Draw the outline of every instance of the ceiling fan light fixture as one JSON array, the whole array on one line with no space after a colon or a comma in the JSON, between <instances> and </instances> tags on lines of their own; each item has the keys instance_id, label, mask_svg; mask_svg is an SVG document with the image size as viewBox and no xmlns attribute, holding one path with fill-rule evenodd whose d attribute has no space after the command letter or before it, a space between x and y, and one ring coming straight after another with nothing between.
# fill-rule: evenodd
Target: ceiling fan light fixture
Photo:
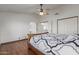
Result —
<instances>
[{"instance_id":1,"label":"ceiling fan light fixture","mask_svg":"<svg viewBox=\"0 0 79 59\"><path fill-rule=\"evenodd\" d=\"M45 14L42 12L40 12L41 17L43 15Z\"/></svg>"},{"instance_id":2,"label":"ceiling fan light fixture","mask_svg":"<svg viewBox=\"0 0 79 59\"><path fill-rule=\"evenodd\" d=\"M47 15L48 15L48 14L44 8L43 10L43 4L40 4L40 9L39 14L40 16Z\"/></svg>"},{"instance_id":3,"label":"ceiling fan light fixture","mask_svg":"<svg viewBox=\"0 0 79 59\"><path fill-rule=\"evenodd\" d=\"M42 15L40 16L44 15L42 6L44 5L42 4L39 5L41 6L39 15Z\"/></svg>"}]
</instances>

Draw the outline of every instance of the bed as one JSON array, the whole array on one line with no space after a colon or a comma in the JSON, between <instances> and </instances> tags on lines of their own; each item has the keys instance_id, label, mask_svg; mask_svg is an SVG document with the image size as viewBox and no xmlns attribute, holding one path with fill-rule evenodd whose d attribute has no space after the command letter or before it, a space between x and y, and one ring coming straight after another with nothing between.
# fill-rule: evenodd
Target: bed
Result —
<instances>
[{"instance_id":1,"label":"bed","mask_svg":"<svg viewBox=\"0 0 79 59\"><path fill-rule=\"evenodd\" d=\"M28 41L29 49L30 49L34 52L39 55L79 55L79 36L76 34L68 34L70 35L64 34L51 34L47 32L43 33L31 34L28 34Z\"/></svg>"}]
</instances>

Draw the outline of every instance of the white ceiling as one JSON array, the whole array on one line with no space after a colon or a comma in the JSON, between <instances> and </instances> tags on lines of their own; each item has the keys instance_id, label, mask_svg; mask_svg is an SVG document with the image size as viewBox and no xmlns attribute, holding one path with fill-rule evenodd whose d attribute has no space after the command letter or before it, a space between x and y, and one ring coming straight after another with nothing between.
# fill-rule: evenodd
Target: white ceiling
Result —
<instances>
[{"instance_id":1,"label":"white ceiling","mask_svg":"<svg viewBox=\"0 0 79 59\"><path fill-rule=\"evenodd\" d=\"M0 4L0 11L3 12L13 12L26 13L33 13L37 12L37 9L40 9L40 4ZM56 4L44 4L43 7L45 9L51 9L52 10L59 7L60 6L62 5Z\"/></svg>"}]
</instances>

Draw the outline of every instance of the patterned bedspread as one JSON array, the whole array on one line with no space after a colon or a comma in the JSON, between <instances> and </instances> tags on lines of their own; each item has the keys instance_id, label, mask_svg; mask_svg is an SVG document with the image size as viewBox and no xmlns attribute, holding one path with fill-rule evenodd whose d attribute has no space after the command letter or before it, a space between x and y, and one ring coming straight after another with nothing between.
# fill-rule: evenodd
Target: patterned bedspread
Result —
<instances>
[{"instance_id":1,"label":"patterned bedspread","mask_svg":"<svg viewBox=\"0 0 79 59\"><path fill-rule=\"evenodd\" d=\"M42 35L37 35L31 38L30 43L36 48L45 54L50 55L78 55L79 53L79 36L75 34L72 35L60 34L61 35L57 34L58 35L52 34L44 34Z\"/></svg>"}]
</instances>

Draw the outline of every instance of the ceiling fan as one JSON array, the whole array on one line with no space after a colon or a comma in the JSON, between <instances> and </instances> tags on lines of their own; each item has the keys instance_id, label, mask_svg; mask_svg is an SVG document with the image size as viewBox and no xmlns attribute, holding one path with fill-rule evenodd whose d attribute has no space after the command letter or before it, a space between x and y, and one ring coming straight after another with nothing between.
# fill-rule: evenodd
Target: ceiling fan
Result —
<instances>
[{"instance_id":1,"label":"ceiling fan","mask_svg":"<svg viewBox=\"0 0 79 59\"><path fill-rule=\"evenodd\" d=\"M43 8L43 4L40 4L40 8L36 10L39 12L39 15L44 16L45 15L49 15L48 11L54 10L50 8ZM57 12L55 12L54 15L59 15L59 13Z\"/></svg>"},{"instance_id":2,"label":"ceiling fan","mask_svg":"<svg viewBox=\"0 0 79 59\"><path fill-rule=\"evenodd\" d=\"M38 9L39 11L39 15L43 16L44 15L48 15L47 10L45 9L43 9L43 4L40 4L40 9Z\"/></svg>"}]
</instances>

